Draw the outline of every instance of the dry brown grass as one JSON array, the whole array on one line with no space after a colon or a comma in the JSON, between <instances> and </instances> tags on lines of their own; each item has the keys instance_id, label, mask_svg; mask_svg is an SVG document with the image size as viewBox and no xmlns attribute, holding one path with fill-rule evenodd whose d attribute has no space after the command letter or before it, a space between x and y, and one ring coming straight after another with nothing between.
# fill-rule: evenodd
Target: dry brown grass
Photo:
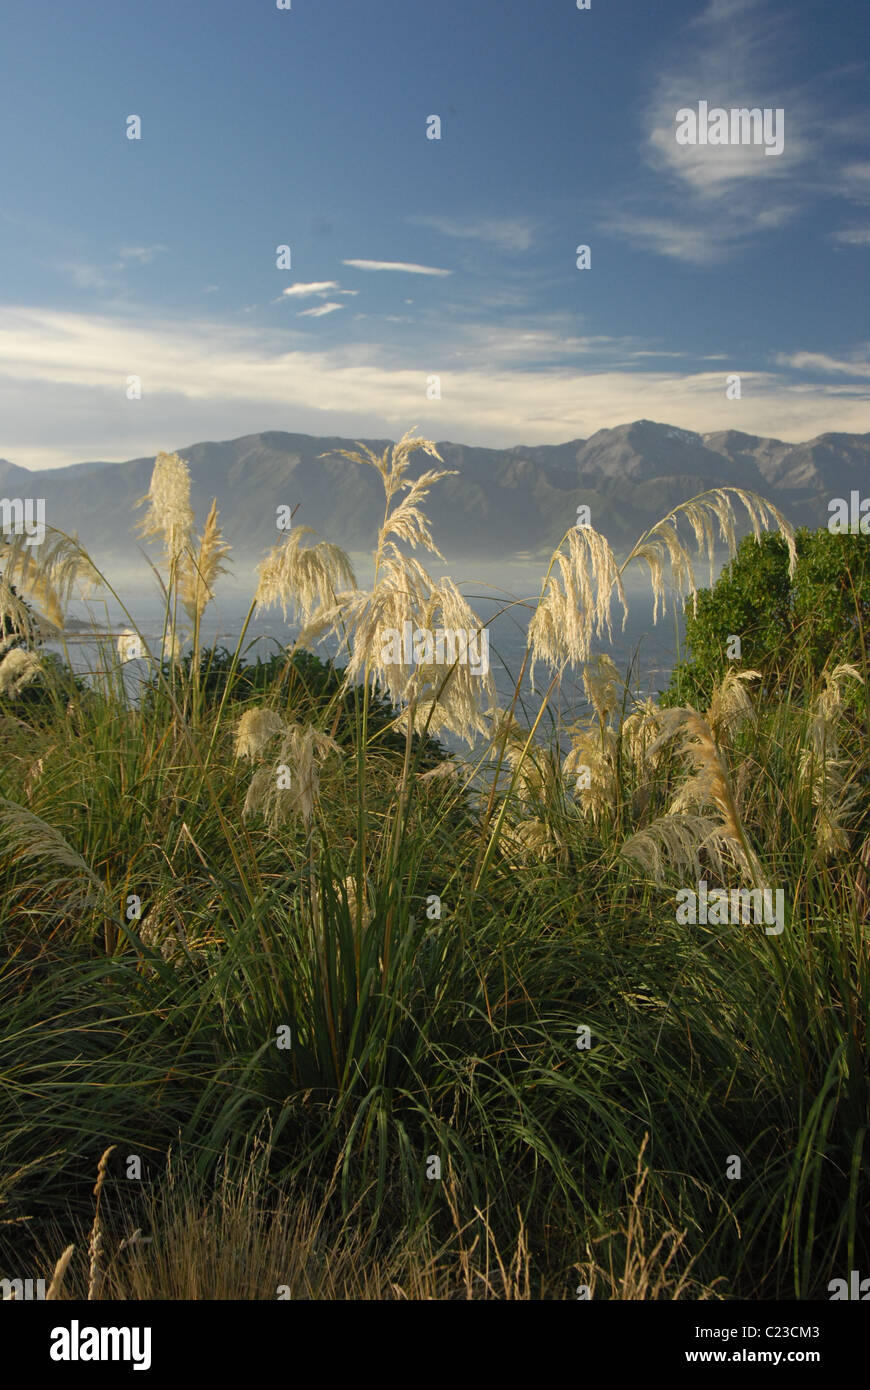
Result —
<instances>
[{"instance_id":1,"label":"dry brown grass","mask_svg":"<svg viewBox=\"0 0 870 1390\"><path fill-rule=\"evenodd\" d=\"M687 1231L672 1226L652 1237L649 1232L643 1197L649 1170L642 1162L649 1136L647 1132L640 1147L634 1181L615 1241L613 1233L593 1243L606 1245L606 1264L593 1255L591 1244L587 1246L587 1259L575 1266L580 1280L589 1290L589 1297L613 1300L646 1301L690 1299L705 1300L722 1297L714 1285L703 1286L691 1275L695 1260L686 1250Z\"/></svg>"},{"instance_id":2,"label":"dry brown grass","mask_svg":"<svg viewBox=\"0 0 870 1390\"><path fill-rule=\"evenodd\" d=\"M452 1229L441 1241L427 1228L384 1247L370 1245L359 1209L342 1218L329 1193L318 1201L301 1184L278 1194L264 1178L257 1159L234 1181L224 1174L209 1192L168 1163L165 1177L145 1203L146 1235L111 1207L112 1189L106 1185L108 1149L100 1161L94 1219L90 1234L79 1224L75 1240L54 1256L65 1240L59 1226L50 1233L41 1252L43 1268L55 1268L46 1298L117 1300L424 1300L574 1300L578 1279L590 1287L592 1297L611 1299L665 1299L718 1297L714 1289L701 1287L691 1276L693 1261L685 1249L686 1232L670 1228L651 1239L643 1196L648 1171L642 1164L645 1138L625 1212L618 1213L602 1261L587 1245L587 1258L562 1272L540 1269L519 1210L513 1240L499 1243L487 1210L476 1207L466 1216L452 1174L446 1174L441 1191ZM623 1268L615 1268L615 1251L619 1251Z\"/></svg>"}]
</instances>

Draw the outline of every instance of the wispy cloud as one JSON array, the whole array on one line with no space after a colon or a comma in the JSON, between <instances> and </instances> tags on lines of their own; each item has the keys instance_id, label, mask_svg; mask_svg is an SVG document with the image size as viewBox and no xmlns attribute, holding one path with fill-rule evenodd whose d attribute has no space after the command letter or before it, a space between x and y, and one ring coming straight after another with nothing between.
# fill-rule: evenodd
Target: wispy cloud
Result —
<instances>
[{"instance_id":1,"label":"wispy cloud","mask_svg":"<svg viewBox=\"0 0 870 1390\"><path fill-rule=\"evenodd\" d=\"M458 219L436 216L416 216L406 219L410 224L428 227L452 238L472 240L492 245L509 252L524 252L533 245L533 225L526 220L514 218L485 218L464 222Z\"/></svg>"},{"instance_id":2,"label":"wispy cloud","mask_svg":"<svg viewBox=\"0 0 870 1390\"><path fill-rule=\"evenodd\" d=\"M454 323L450 335L449 359L471 359L481 368L497 370L501 368L518 366L539 369L549 365L570 363L576 358L595 354L600 357L615 350L624 351L624 343L608 335L579 336L571 331L577 320L561 314L535 316L533 328L529 319L513 318L496 326L478 323Z\"/></svg>"},{"instance_id":3,"label":"wispy cloud","mask_svg":"<svg viewBox=\"0 0 870 1390\"><path fill-rule=\"evenodd\" d=\"M651 350L647 349L627 353L626 355L630 358L665 357L672 357L681 358L687 356L686 352L676 351Z\"/></svg>"},{"instance_id":4,"label":"wispy cloud","mask_svg":"<svg viewBox=\"0 0 870 1390\"><path fill-rule=\"evenodd\" d=\"M856 161L843 165L839 172L837 183L837 192L846 199L857 204L865 204L870 203L870 161Z\"/></svg>"},{"instance_id":5,"label":"wispy cloud","mask_svg":"<svg viewBox=\"0 0 870 1390\"><path fill-rule=\"evenodd\" d=\"M122 273L132 266L141 266L149 264L159 254L165 252L168 248L162 244L152 245L132 245L120 247L115 255L119 258L110 264L102 265L79 261L65 263L62 268L70 275L77 288L103 290L109 289L118 290L123 284Z\"/></svg>"},{"instance_id":6,"label":"wispy cloud","mask_svg":"<svg viewBox=\"0 0 870 1390\"><path fill-rule=\"evenodd\" d=\"M106 277L106 272L98 266L79 262L69 262L64 264L63 269L67 271L78 288L99 289L110 288L115 282Z\"/></svg>"},{"instance_id":7,"label":"wispy cloud","mask_svg":"<svg viewBox=\"0 0 870 1390\"><path fill-rule=\"evenodd\" d=\"M330 293L345 296L356 296L359 291L342 289L337 281L297 283L284 289L279 297L271 302L279 303L286 299L317 297L325 300ZM333 301L328 305L317 307L300 312L297 317L307 316L319 317L345 306Z\"/></svg>"},{"instance_id":8,"label":"wispy cloud","mask_svg":"<svg viewBox=\"0 0 870 1390\"><path fill-rule=\"evenodd\" d=\"M727 259L736 240L736 233L729 236L721 226L712 230L706 220L699 219L691 226L685 219L642 216L625 209L601 220L602 230L612 233L634 245L672 259L699 265L715 264Z\"/></svg>"},{"instance_id":9,"label":"wispy cloud","mask_svg":"<svg viewBox=\"0 0 870 1390\"><path fill-rule=\"evenodd\" d=\"M312 307L299 312L296 317L319 317L327 315L335 311L343 309L346 306L337 302L327 302L321 305Z\"/></svg>"},{"instance_id":10,"label":"wispy cloud","mask_svg":"<svg viewBox=\"0 0 870 1390\"><path fill-rule=\"evenodd\" d=\"M141 264L148 264L160 253L167 251L167 247L161 243L149 246L140 245L121 247L118 254L120 258L119 268L130 262Z\"/></svg>"},{"instance_id":11,"label":"wispy cloud","mask_svg":"<svg viewBox=\"0 0 870 1390\"><path fill-rule=\"evenodd\" d=\"M420 275L435 276L447 276L452 274L451 270L420 265L413 263L379 261L358 259L348 259L343 261L344 265L358 269L370 271L381 271L402 272Z\"/></svg>"},{"instance_id":12,"label":"wispy cloud","mask_svg":"<svg viewBox=\"0 0 870 1390\"><path fill-rule=\"evenodd\" d=\"M820 113L803 90L797 92L780 78L775 68L792 20L786 9L776 9L765 0L712 0L688 27L685 44L678 58L656 78L642 118L645 134L640 154L658 177L655 211L633 190L625 194L615 208L602 213L602 228L653 253L691 264L712 265L730 258L761 234L784 226L798 216L820 179ZM707 101L709 108L781 108L784 113L784 147L780 155L768 157L762 144L682 145L676 141L676 113L683 108L696 109L699 100Z\"/></svg>"},{"instance_id":13,"label":"wispy cloud","mask_svg":"<svg viewBox=\"0 0 870 1390\"><path fill-rule=\"evenodd\" d=\"M307 297L325 294L339 290L339 283L335 281L297 283L283 289L281 298Z\"/></svg>"},{"instance_id":14,"label":"wispy cloud","mask_svg":"<svg viewBox=\"0 0 870 1390\"><path fill-rule=\"evenodd\" d=\"M777 354L775 359L778 364L799 370L852 376L861 379L870 379L870 359L865 348L860 350L850 359L842 359L833 357L828 354L800 351L787 354Z\"/></svg>"},{"instance_id":15,"label":"wispy cloud","mask_svg":"<svg viewBox=\"0 0 870 1390\"><path fill-rule=\"evenodd\" d=\"M838 230L830 234L830 239L838 244L852 246L870 246L870 227Z\"/></svg>"},{"instance_id":16,"label":"wispy cloud","mask_svg":"<svg viewBox=\"0 0 870 1390\"><path fill-rule=\"evenodd\" d=\"M870 362L840 362L821 353L791 354L779 370L744 372L743 400L726 401L724 368L698 372L606 366L589 351L581 364L549 364L547 338L526 344L530 365L471 352L442 369L442 400L432 403L426 396L427 374L439 365L408 365L406 352L388 361L378 341L313 350L302 337L289 349L287 331L213 320L154 321L132 314L93 316L22 306L0 309L0 415L4 422L3 455L27 466L55 466L83 459L136 457L201 438L228 438L262 429L266 419L281 427L317 433L396 437L412 422L435 438L494 445L562 441L643 416L701 432L731 427L790 440L808 439L827 430L870 431ZM143 379L142 401L126 400L126 376L133 372ZM481 324L465 343L483 345L492 326ZM42 411L39 448L33 445L33 418Z\"/></svg>"}]
</instances>

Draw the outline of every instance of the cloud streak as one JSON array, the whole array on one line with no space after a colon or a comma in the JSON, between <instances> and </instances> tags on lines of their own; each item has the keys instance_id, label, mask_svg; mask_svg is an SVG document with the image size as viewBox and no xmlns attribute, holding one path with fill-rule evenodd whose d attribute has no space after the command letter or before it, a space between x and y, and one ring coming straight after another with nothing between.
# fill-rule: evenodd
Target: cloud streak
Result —
<instances>
[{"instance_id":1,"label":"cloud streak","mask_svg":"<svg viewBox=\"0 0 870 1390\"><path fill-rule=\"evenodd\" d=\"M830 239L839 245L858 246L870 246L870 227L838 230L830 234Z\"/></svg>"},{"instance_id":2,"label":"cloud streak","mask_svg":"<svg viewBox=\"0 0 870 1390\"><path fill-rule=\"evenodd\" d=\"M326 281L324 282L297 283L282 290L281 298L307 297L325 294L339 290L339 283L335 281Z\"/></svg>"},{"instance_id":3,"label":"cloud streak","mask_svg":"<svg viewBox=\"0 0 870 1390\"><path fill-rule=\"evenodd\" d=\"M392 272L401 272L419 275L442 277L452 275L452 270L427 266L414 263L380 261L359 259L348 259L341 262L347 266L367 271Z\"/></svg>"},{"instance_id":4,"label":"cloud streak","mask_svg":"<svg viewBox=\"0 0 870 1390\"><path fill-rule=\"evenodd\" d=\"M515 218L485 218L464 222L458 219L436 216L420 216L407 219L411 224L430 228L452 238L477 241L510 252L523 252L531 248L533 241L533 227L529 222Z\"/></svg>"},{"instance_id":5,"label":"cloud streak","mask_svg":"<svg viewBox=\"0 0 870 1390\"><path fill-rule=\"evenodd\" d=\"M55 466L90 458L146 457L181 440L235 436L276 428L320 433L395 437L414 423L433 437L494 446L559 442L643 416L701 432L729 427L795 441L829 430L870 431L870 365L864 360L841 363L822 354L803 353L781 358L784 371L744 372L742 401L725 400L725 370L684 371L597 366L591 351L582 365L543 365L552 348L546 334L528 339L526 358L486 362L486 324L471 331L468 359L442 371L442 400L428 401L425 388L432 363L389 362L375 343L316 350L303 341L289 348L287 333L206 320L151 323L137 316L92 316L20 306L0 310L0 417L5 422L0 454L26 466ZM127 375L142 377L142 401L126 401ZM39 448L32 445L34 413L46 419Z\"/></svg>"},{"instance_id":6,"label":"cloud streak","mask_svg":"<svg viewBox=\"0 0 870 1390\"><path fill-rule=\"evenodd\" d=\"M321 317L346 307L342 304L337 302L327 302L327 303L300 311L296 317Z\"/></svg>"}]
</instances>

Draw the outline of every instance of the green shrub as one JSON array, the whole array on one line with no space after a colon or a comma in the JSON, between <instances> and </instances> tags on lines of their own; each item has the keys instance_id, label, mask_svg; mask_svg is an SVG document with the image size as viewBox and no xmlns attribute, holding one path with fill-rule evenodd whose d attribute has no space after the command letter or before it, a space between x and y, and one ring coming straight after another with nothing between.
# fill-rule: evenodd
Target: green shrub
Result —
<instances>
[{"instance_id":1,"label":"green shrub","mask_svg":"<svg viewBox=\"0 0 870 1390\"><path fill-rule=\"evenodd\" d=\"M687 659L676 665L663 704L704 703L734 660L728 656L729 640L736 635L742 642L738 666L760 670L766 696L787 690L794 699L832 663L863 661L862 634L870 618L870 548L864 536L800 529L796 535L798 562L793 578L789 579L787 546L778 534L744 537L733 561L724 568L712 589L699 591L696 614L687 606L686 625Z\"/></svg>"}]
</instances>

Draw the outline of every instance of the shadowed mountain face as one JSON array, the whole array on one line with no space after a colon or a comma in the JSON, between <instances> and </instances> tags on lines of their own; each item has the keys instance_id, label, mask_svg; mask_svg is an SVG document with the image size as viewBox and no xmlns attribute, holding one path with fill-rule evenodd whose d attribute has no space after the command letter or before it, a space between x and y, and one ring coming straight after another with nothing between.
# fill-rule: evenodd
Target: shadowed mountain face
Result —
<instances>
[{"instance_id":1,"label":"shadowed mountain face","mask_svg":"<svg viewBox=\"0 0 870 1390\"><path fill-rule=\"evenodd\" d=\"M777 505L794 523L816 528L827 524L829 499L857 490L870 493L870 435L830 433L797 445L727 430L703 435L643 420L562 444L493 449L438 443L446 467L459 471L433 488L426 505L436 541L447 556L480 556L489 560L522 552L540 553L554 546L575 522L578 504L590 506L592 523L619 549L674 506L705 489L726 484L752 489ZM276 508L300 504L293 525L310 525L326 538L349 549L370 550L383 516L383 491L377 471L335 456L336 449L356 449L354 440L270 431L220 443L206 442L176 449L190 464L193 504L200 524L216 496L225 533L238 556L258 556L277 541ZM0 459L0 496L46 498L46 522L66 532L75 532L95 556L130 556L136 543L131 531L143 514L134 503L148 491L153 457L118 463L83 463L37 473ZM412 463L412 476L433 463L421 452ZM380 453L391 440L368 440L368 446Z\"/></svg>"}]
</instances>

